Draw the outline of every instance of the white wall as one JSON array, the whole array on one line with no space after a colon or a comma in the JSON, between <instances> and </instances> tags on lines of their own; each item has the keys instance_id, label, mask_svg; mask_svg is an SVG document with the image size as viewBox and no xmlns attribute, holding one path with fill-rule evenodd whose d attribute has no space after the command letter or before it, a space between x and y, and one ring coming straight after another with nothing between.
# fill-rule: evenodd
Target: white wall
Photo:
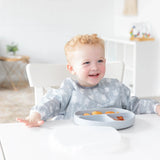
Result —
<instances>
[{"instance_id":1,"label":"white wall","mask_svg":"<svg viewBox=\"0 0 160 160\"><path fill-rule=\"evenodd\" d=\"M78 34L87 33L97 33L101 36L102 35L113 35L113 0L13 0L0 0L0 55L6 55L6 44L14 42L18 43L19 49L18 54L27 55L31 57L31 62L36 62L61 63L65 62L64 50L64 46L66 42L73 36Z\"/></svg>"},{"instance_id":2,"label":"white wall","mask_svg":"<svg viewBox=\"0 0 160 160\"><path fill-rule=\"evenodd\" d=\"M153 57L154 55L158 56L157 60L154 64L157 66L157 70L153 72L157 73L156 78L155 76L157 87L160 90L160 74L159 75L160 65L159 61L160 57L160 45L159 41L160 37L160 23L159 19L160 12L158 4L158 0L138 0L138 16L125 16L122 14L124 5L124 0L13 0L0 0L0 55L6 55L6 44L13 42L17 42L20 50L18 54L30 56L32 62L64 63L65 62L64 50L64 46L67 40L68 40L73 36L78 34L89 33L97 33L101 36L122 36L129 37L130 28L134 22L147 22L151 23L154 35L156 39L157 46L152 50L154 50ZM2 77L2 70L0 65L1 79Z\"/></svg>"},{"instance_id":3,"label":"white wall","mask_svg":"<svg viewBox=\"0 0 160 160\"><path fill-rule=\"evenodd\" d=\"M155 65L155 69L153 72L154 74L153 79L156 90L155 92L158 97L160 94L160 50L160 23L159 18L160 12L158 0L137 0L138 4L138 15L136 16L124 16L123 14L124 4L124 0L114 0L114 36L121 37L128 37L128 39L130 35L129 33L131 28L134 23L139 23L141 22L150 24L152 29L152 33L155 38L155 42L154 43L156 44L154 48L153 49L152 47L154 63L151 58L150 60L152 62L147 66L150 67L150 64L154 64ZM145 56L144 59L145 61Z\"/></svg>"}]
</instances>

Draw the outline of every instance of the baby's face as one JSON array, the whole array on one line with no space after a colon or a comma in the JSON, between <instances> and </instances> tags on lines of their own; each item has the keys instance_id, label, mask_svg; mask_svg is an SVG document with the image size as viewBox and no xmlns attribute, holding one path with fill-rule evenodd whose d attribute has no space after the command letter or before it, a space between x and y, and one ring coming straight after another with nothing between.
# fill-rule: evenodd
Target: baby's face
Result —
<instances>
[{"instance_id":1,"label":"baby's face","mask_svg":"<svg viewBox=\"0 0 160 160\"><path fill-rule=\"evenodd\" d=\"M71 73L76 75L79 83L82 86L87 87L91 87L97 85L102 78L104 77L105 71L105 61L106 63L104 49L99 45L81 45L77 50L72 53L73 55L70 66L70 69Z\"/></svg>"}]
</instances>

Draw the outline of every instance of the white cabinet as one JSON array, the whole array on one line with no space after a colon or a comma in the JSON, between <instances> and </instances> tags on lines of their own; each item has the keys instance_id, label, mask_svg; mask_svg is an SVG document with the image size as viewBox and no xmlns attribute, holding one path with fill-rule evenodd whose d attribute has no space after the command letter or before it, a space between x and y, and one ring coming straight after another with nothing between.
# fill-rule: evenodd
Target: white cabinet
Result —
<instances>
[{"instance_id":1,"label":"white cabinet","mask_svg":"<svg viewBox=\"0 0 160 160\"><path fill-rule=\"evenodd\" d=\"M102 39L104 39L106 43L106 57L107 61L120 61L124 62L125 66L124 73L123 83L128 86L131 90L132 95L137 95L135 96L143 97L156 96L158 92L157 83L156 77L158 73L157 74L158 56L156 50L156 46L157 46L155 41L143 41L139 42L135 41L130 41L129 39L121 38L106 38L106 37Z\"/></svg>"}]
</instances>

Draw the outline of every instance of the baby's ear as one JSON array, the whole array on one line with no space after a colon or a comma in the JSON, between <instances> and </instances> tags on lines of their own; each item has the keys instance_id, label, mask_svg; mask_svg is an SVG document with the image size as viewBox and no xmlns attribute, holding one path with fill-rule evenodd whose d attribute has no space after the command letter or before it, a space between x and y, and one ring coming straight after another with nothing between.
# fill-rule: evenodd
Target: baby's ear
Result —
<instances>
[{"instance_id":1,"label":"baby's ear","mask_svg":"<svg viewBox=\"0 0 160 160\"><path fill-rule=\"evenodd\" d=\"M67 69L70 73L74 75L75 73L71 64L67 64Z\"/></svg>"}]
</instances>

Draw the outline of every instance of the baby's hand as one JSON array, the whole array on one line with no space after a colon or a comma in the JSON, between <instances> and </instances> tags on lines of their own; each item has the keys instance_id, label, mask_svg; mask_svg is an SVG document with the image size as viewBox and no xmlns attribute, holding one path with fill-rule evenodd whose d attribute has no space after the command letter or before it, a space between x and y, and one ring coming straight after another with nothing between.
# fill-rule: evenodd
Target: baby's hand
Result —
<instances>
[{"instance_id":1,"label":"baby's hand","mask_svg":"<svg viewBox=\"0 0 160 160\"><path fill-rule=\"evenodd\" d=\"M157 105L156 107L156 111L159 116L160 114L160 105Z\"/></svg>"},{"instance_id":2,"label":"baby's hand","mask_svg":"<svg viewBox=\"0 0 160 160\"><path fill-rule=\"evenodd\" d=\"M25 119L17 118L17 121L25 124L26 126L31 127L37 127L41 126L44 122L45 121L41 120L41 115L37 112L33 112Z\"/></svg>"}]
</instances>

